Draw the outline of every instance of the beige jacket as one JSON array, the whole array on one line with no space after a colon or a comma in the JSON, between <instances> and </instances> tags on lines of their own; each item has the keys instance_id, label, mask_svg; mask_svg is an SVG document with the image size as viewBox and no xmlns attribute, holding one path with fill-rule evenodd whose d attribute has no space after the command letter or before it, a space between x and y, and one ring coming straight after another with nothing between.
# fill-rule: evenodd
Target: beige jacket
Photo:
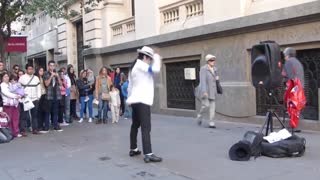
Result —
<instances>
[{"instance_id":1,"label":"beige jacket","mask_svg":"<svg viewBox=\"0 0 320 180\"><path fill-rule=\"evenodd\" d=\"M95 90L95 97L98 98L101 93L101 82L102 76L98 75L96 79ZM110 87L112 84L111 78L108 76L107 75L108 81L107 79L108 85L109 90L110 88Z\"/></svg>"}]
</instances>

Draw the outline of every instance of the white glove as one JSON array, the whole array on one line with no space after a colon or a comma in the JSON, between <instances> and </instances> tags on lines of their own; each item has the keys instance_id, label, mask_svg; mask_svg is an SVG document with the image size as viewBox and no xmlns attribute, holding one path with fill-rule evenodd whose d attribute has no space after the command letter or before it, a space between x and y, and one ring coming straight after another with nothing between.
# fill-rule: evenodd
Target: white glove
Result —
<instances>
[{"instance_id":1,"label":"white glove","mask_svg":"<svg viewBox=\"0 0 320 180\"><path fill-rule=\"evenodd\" d=\"M153 72L157 73L160 72L161 66L161 56L158 54L154 54L153 59L153 63L152 68Z\"/></svg>"},{"instance_id":2,"label":"white glove","mask_svg":"<svg viewBox=\"0 0 320 180\"><path fill-rule=\"evenodd\" d=\"M3 107L0 107L0 112L3 112Z\"/></svg>"}]
</instances>

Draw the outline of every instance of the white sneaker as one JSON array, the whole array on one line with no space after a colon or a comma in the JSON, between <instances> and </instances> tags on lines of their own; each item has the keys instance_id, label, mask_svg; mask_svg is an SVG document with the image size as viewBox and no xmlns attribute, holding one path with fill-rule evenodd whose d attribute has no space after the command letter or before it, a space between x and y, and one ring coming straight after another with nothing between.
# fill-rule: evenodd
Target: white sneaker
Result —
<instances>
[{"instance_id":1,"label":"white sneaker","mask_svg":"<svg viewBox=\"0 0 320 180\"><path fill-rule=\"evenodd\" d=\"M20 134L17 135L18 139L19 138L23 136Z\"/></svg>"},{"instance_id":2,"label":"white sneaker","mask_svg":"<svg viewBox=\"0 0 320 180\"><path fill-rule=\"evenodd\" d=\"M83 118L82 118L77 122L82 123L83 122Z\"/></svg>"},{"instance_id":3,"label":"white sneaker","mask_svg":"<svg viewBox=\"0 0 320 180\"><path fill-rule=\"evenodd\" d=\"M65 122L61 123L60 122L60 126L68 126L69 124Z\"/></svg>"},{"instance_id":4,"label":"white sneaker","mask_svg":"<svg viewBox=\"0 0 320 180\"><path fill-rule=\"evenodd\" d=\"M215 123L214 122L210 122L209 125L210 128L216 128Z\"/></svg>"},{"instance_id":5,"label":"white sneaker","mask_svg":"<svg viewBox=\"0 0 320 180\"><path fill-rule=\"evenodd\" d=\"M49 129L48 131L42 130L38 132L42 133L40 134L45 134L49 132Z\"/></svg>"},{"instance_id":6,"label":"white sneaker","mask_svg":"<svg viewBox=\"0 0 320 180\"><path fill-rule=\"evenodd\" d=\"M88 122L91 123L92 122L92 118L89 118Z\"/></svg>"}]
</instances>

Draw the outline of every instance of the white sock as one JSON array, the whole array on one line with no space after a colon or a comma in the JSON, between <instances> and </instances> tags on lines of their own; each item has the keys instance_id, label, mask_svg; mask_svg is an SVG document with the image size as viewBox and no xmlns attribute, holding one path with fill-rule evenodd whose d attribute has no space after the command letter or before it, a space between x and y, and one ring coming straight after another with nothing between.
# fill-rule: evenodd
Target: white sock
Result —
<instances>
[{"instance_id":1,"label":"white sock","mask_svg":"<svg viewBox=\"0 0 320 180\"><path fill-rule=\"evenodd\" d=\"M138 150L138 148L134 149L131 150L137 152Z\"/></svg>"},{"instance_id":2,"label":"white sock","mask_svg":"<svg viewBox=\"0 0 320 180\"><path fill-rule=\"evenodd\" d=\"M150 154L145 154L149 156L152 155L154 154L152 153L148 153Z\"/></svg>"}]
</instances>

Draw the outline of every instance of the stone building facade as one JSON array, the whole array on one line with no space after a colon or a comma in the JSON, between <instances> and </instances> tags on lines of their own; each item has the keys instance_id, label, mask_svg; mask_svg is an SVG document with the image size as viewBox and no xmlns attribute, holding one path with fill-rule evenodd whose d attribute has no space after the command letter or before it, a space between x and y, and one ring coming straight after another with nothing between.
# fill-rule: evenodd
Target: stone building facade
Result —
<instances>
[{"instance_id":1,"label":"stone building facade","mask_svg":"<svg viewBox=\"0 0 320 180\"><path fill-rule=\"evenodd\" d=\"M28 21L23 27L25 36L27 34L27 52L26 63L31 63L35 66L40 66L46 68L48 60L54 60L58 50L57 38L58 32L57 21L55 18L51 18L48 14L44 12L40 12L34 16L30 17Z\"/></svg>"},{"instance_id":2,"label":"stone building facade","mask_svg":"<svg viewBox=\"0 0 320 180\"><path fill-rule=\"evenodd\" d=\"M58 51L62 53L57 57L57 61L64 61L76 65L78 70L85 68L90 68L97 72L104 65L109 65L113 67L120 67L123 72L127 72L130 64L136 57L136 49L146 45L156 47L160 52L163 58L163 69L157 77L155 99L153 112L176 115L189 116L194 116L199 106L193 95L193 87L197 85L198 80L184 80L184 68L195 68L199 71L199 67L205 63L204 58L208 52L217 55L217 64L225 94L217 98L217 112L227 116L236 117L246 117L264 114L267 108L265 92L257 90L251 85L251 67L250 50L252 46L266 40L274 40L283 48L290 46L297 48L299 57L303 63L305 70L308 104L304 114L305 119L319 120L319 106L318 93L320 58L320 1L306 0L224 0L222 5L221 0L105 0L93 9L82 7L77 4L70 6L67 11L78 12L69 20L58 20ZM280 102L273 104L280 111L283 89L279 88L275 93L275 98Z\"/></svg>"}]
</instances>

